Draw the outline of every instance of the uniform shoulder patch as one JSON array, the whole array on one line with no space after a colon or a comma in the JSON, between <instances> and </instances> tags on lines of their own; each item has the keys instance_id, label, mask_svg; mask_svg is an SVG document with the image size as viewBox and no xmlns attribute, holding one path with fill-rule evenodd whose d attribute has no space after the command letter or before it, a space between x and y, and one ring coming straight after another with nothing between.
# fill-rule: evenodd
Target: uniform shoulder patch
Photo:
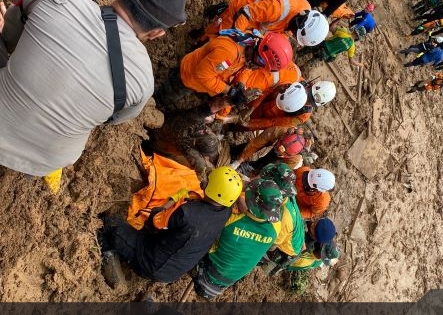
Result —
<instances>
[{"instance_id":1,"label":"uniform shoulder patch","mask_svg":"<svg viewBox=\"0 0 443 315\"><path fill-rule=\"evenodd\" d=\"M225 60L220 63L216 65L216 70L219 71L223 71L229 68L231 65L232 64L230 60Z\"/></svg>"}]
</instances>

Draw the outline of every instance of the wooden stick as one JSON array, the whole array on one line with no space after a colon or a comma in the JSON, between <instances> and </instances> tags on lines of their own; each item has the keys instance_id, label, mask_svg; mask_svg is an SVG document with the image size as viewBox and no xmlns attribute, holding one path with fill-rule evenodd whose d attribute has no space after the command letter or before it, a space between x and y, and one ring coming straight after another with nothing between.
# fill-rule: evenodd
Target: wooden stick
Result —
<instances>
[{"instance_id":1,"label":"wooden stick","mask_svg":"<svg viewBox=\"0 0 443 315\"><path fill-rule=\"evenodd\" d=\"M348 95L352 101L357 102L357 100L356 98L350 89L347 83L342 76L337 68L336 68L334 63L333 62L329 63L325 63L340 82Z\"/></svg>"},{"instance_id":2,"label":"wooden stick","mask_svg":"<svg viewBox=\"0 0 443 315\"><path fill-rule=\"evenodd\" d=\"M345 122L337 108L335 104L333 104L333 107L335 111L336 111L340 118L340 119L345 127L347 131L348 131L352 138L355 138L355 134L352 131L348 124Z\"/></svg>"},{"instance_id":3,"label":"wooden stick","mask_svg":"<svg viewBox=\"0 0 443 315\"><path fill-rule=\"evenodd\" d=\"M186 302L186 301L189 296L191 291L192 291L193 287L193 281L191 280L185 290L179 302L182 303Z\"/></svg>"},{"instance_id":4,"label":"wooden stick","mask_svg":"<svg viewBox=\"0 0 443 315\"><path fill-rule=\"evenodd\" d=\"M396 88L396 92L398 104L401 120L401 122L404 122L404 118L402 106L403 103L401 98L400 95L399 88L398 85Z\"/></svg>"},{"instance_id":5,"label":"wooden stick","mask_svg":"<svg viewBox=\"0 0 443 315\"><path fill-rule=\"evenodd\" d=\"M359 216L360 216L361 210L362 207L364 203L365 197L361 197L359 201L359 203L357 207L357 211L352 223L349 230L348 234L349 238L352 234L354 228Z\"/></svg>"},{"instance_id":6,"label":"wooden stick","mask_svg":"<svg viewBox=\"0 0 443 315\"><path fill-rule=\"evenodd\" d=\"M359 105L361 101L362 88L363 76L363 67L359 67L358 76L358 85L357 83L358 88L357 101ZM360 63L364 62L363 61L363 53L360 57Z\"/></svg>"}]
</instances>

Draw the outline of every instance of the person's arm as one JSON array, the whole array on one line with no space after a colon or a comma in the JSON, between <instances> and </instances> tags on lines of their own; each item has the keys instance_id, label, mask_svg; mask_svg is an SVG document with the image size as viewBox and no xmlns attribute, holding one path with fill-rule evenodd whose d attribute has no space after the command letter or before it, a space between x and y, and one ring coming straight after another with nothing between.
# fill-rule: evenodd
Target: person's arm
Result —
<instances>
[{"instance_id":1,"label":"person's arm","mask_svg":"<svg viewBox=\"0 0 443 315\"><path fill-rule=\"evenodd\" d=\"M328 6L326 8L322 13L327 17L329 17L335 11L343 4L348 0L334 0L336 1L328 2Z\"/></svg>"},{"instance_id":2,"label":"person's arm","mask_svg":"<svg viewBox=\"0 0 443 315\"><path fill-rule=\"evenodd\" d=\"M22 4L24 14L28 15L32 12L32 8L41 0L15 0L14 3L9 6L5 14L4 19L4 24L1 35L4 40L7 47L9 53L13 52L23 31L24 27L24 23L22 21L22 13L20 9L20 4Z\"/></svg>"},{"instance_id":3,"label":"person's arm","mask_svg":"<svg viewBox=\"0 0 443 315\"><path fill-rule=\"evenodd\" d=\"M143 109L147 103L153 92L153 90L150 95L143 100L142 102L128 106L118 111L112 115L112 118L109 123L112 125L117 125L127 121L134 118L138 116Z\"/></svg>"},{"instance_id":4,"label":"person's arm","mask_svg":"<svg viewBox=\"0 0 443 315\"><path fill-rule=\"evenodd\" d=\"M237 160L237 161L242 162L246 161L249 158L256 152L267 145L273 144L277 139L287 131L287 128L281 127L275 127L273 128L269 128L265 130L260 134L256 137L251 140L244 149Z\"/></svg>"},{"instance_id":5,"label":"person's arm","mask_svg":"<svg viewBox=\"0 0 443 315\"><path fill-rule=\"evenodd\" d=\"M363 20L363 11L361 11L355 14L355 18L348 24L351 26L353 26L359 23Z\"/></svg>"},{"instance_id":6,"label":"person's arm","mask_svg":"<svg viewBox=\"0 0 443 315\"><path fill-rule=\"evenodd\" d=\"M272 127L294 127L300 124L300 120L296 117L286 116L282 117L268 118L250 119L247 123L241 125L252 131L257 130L261 130Z\"/></svg>"},{"instance_id":7,"label":"person's arm","mask_svg":"<svg viewBox=\"0 0 443 315\"><path fill-rule=\"evenodd\" d=\"M181 151L188 161L192 169L194 169L198 178L201 183L204 188L207 183L207 175L208 167L207 162L200 152L196 150L193 144L194 140L190 137L185 137L187 138L182 138L177 140L177 148Z\"/></svg>"},{"instance_id":8,"label":"person's arm","mask_svg":"<svg viewBox=\"0 0 443 315\"><path fill-rule=\"evenodd\" d=\"M330 203L331 198L329 192L325 192L317 195L310 195L296 196L297 202L299 206L301 215L302 215L303 219L313 219L321 216L325 212L328 207Z\"/></svg>"},{"instance_id":9,"label":"person's arm","mask_svg":"<svg viewBox=\"0 0 443 315\"><path fill-rule=\"evenodd\" d=\"M225 46L219 45L213 47L214 49L199 62L194 71L195 78L199 83L199 84L205 88L207 93L211 96L223 93L223 94L227 94L230 88L230 85L223 81L219 74L228 69L221 70L217 70L217 66L227 62L225 61L234 62L237 58L238 50L235 42L224 41Z\"/></svg>"},{"instance_id":10,"label":"person's arm","mask_svg":"<svg viewBox=\"0 0 443 315\"><path fill-rule=\"evenodd\" d=\"M332 33L334 33L338 26L338 24L340 20L341 19L337 19L335 20L331 23L329 27L329 31Z\"/></svg>"},{"instance_id":11,"label":"person's arm","mask_svg":"<svg viewBox=\"0 0 443 315\"><path fill-rule=\"evenodd\" d=\"M281 6L281 2L276 0L261 0L245 5L237 14L237 18L234 22L234 27L238 29L243 32L250 28L251 28L251 24L262 22L272 22L277 21L280 17L282 9Z\"/></svg>"}]
</instances>

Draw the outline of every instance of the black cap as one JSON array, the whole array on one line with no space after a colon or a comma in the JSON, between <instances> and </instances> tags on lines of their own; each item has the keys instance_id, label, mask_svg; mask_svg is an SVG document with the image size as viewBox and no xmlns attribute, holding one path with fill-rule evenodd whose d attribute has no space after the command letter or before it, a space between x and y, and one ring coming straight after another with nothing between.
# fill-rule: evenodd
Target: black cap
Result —
<instances>
[{"instance_id":1,"label":"black cap","mask_svg":"<svg viewBox=\"0 0 443 315\"><path fill-rule=\"evenodd\" d=\"M145 14L149 16L160 24L167 28L186 22L186 17L185 8L186 0L131 0L134 4L140 10Z\"/></svg>"}]
</instances>

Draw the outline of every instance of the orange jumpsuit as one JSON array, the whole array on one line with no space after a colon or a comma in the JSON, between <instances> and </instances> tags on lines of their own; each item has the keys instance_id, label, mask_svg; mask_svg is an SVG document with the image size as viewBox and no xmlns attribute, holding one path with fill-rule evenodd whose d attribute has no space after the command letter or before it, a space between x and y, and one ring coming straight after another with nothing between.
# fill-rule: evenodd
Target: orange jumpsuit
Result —
<instances>
[{"instance_id":1,"label":"orange jumpsuit","mask_svg":"<svg viewBox=\"0 0 443 315\"><path fill-rule=\"evenodd\" d=\"M295 171L296 179L295 184L297 191L296 200L300 210L303 219L312 219L321 216L326 210L330 203L331 199L329 192L318 192L320 191L309 192L305 191L302 181L302 177L303 173L311 170L310 167L305 166L299 168Z\"/></svg>"},{"instance_id":2,"label":"orange jumpsuit","mask_svg":"<svg viewBox=\"0 0 443 315\"><path fill-rule=\"evenodd\" d=\"M309 102L300 110L293 113L288 113L279 109L277 106L275 101L278 91L274 91L265 98L261 98L251 103L251 106L255 108L250 117L250 121L241 125L247 130L260 130L272 127L294 127L307 121L313 113L313 107Z\"/></svg>"},{"instance_id":3,"label":"orange jumpsuit","mask_svg":"<svg viewBox=\"0 0 443 315\"><path fill-rule=\"evenodd\" d=\"M242 82L247 89L252 88L258 88L264 93L269 90L271 90L277 86L287 84L291 84L295 82L299 82L303 80L300 69L294 62L290 62L286 68L281 70L277 72L271 72L263 68L259 68L253 69L245 68L238 72L234 78L232 82Z\"/></svg>"},{"instance_id":4,"label":"orange jumpsuit","mask_svg":"<svg viewBox=\"0 0 443 315\"><path fill-rule=\"evenodd\" d=\"M210 38L214 37L221 29L229 29L234 27L242 31L254 28L263 31L272 31L281 33L285 31L290 20L304 10L310 10L311 6L307 0L231 0L227 9L220 16L221 22L216 20L207 27L205 31L205 35ZM246 15L240 14L234 24L234 15L243 8Z\"/></svg>"},{"instance_id":5,"label":"orange jumpsuit","mask_svg":"<svg viewBox=\"0 0 443 315\"><path fill-rule=\"evenodd\" d=\"M273 91L271 90L277 86L299 82L303 80L300 69L294 62L291 62L286 68L276 72L271 72L263 68L249 69L251 68L244 68L237 73L233 79L233 83L241 82L245 85L246 89L250 89L254 88L259 89L263 94L253 102L250 102L251 106L258 106L265 97ZM231 110L230 105L217 114L217 118L226 117Z\"/></svg>"},{"instance_id":6,"label":"orange jumpsuit","mask_svg":"<svg viewBox=\"0 0 443 315\"><path fill-rule=\"evenodd\" d=\"M231 77L237 73L245 65L244 47L238 44L228 37L220 36L215 38L203 46L192 52L184 56L180 65L180 76L183 84L188 88L201 93L206 93L212 96L222 93L230 83Z\"/></svg>"}]
</instances>

